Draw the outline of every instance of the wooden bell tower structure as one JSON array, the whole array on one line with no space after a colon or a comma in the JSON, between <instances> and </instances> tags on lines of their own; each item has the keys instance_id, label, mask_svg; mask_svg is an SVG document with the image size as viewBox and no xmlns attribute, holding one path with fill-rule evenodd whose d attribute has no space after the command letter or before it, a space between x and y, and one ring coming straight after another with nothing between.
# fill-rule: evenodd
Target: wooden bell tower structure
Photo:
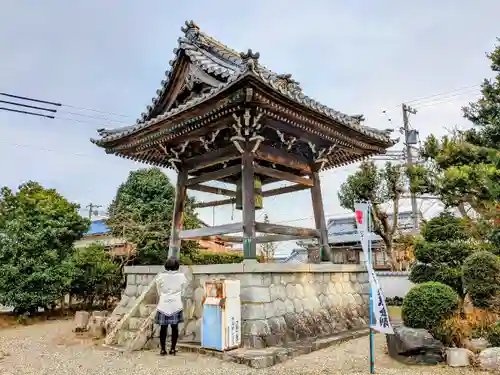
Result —
<instances>
[{"instance_id":1,"label":"wooden bell tower structure","mask_svg":"<svg viewBox=\"0 0 500 375\"><path fill-rule=\"evenodd\" d=\"M179 257L181 239L213 239L243 243L245 259L256 259L256 244L305 238L317 238L325 261L331 259L320 183L319 172L358 161L373 155L383 153L396 142L386 133L362 125L362 115L350 116L327 107L304 95L300 86L289 74L277 74L259 64L259 54L251 51L237 53L200 31L197 25L190 21L182 28L183 33L166 77L152 102L135 125L115 130L99 129L100 139L91 140L109 153L153 165L175 169L178 173L175 202L170 241L169 256ZM255 211L264 205L263 198L305 190L310 190L316 228L303 228L257 222ZM183 209L188 189L222 195L225 199L196 204L199 208L235 203L241 207L243 220L239 223L182 231ZM221 181L233 185L234 189L224 189L208 185L209 181ZM277 181L288 181L291 185L274 189L266 189L266 185ZM320 262L319 251L310 261Z\"/></svg>"}]
</instances>

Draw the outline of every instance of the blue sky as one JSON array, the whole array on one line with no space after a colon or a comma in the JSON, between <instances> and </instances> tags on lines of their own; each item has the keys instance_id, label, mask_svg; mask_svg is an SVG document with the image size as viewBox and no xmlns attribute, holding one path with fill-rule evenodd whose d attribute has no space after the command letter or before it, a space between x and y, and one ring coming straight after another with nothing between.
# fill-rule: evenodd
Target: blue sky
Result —
<instances>
[{"instance_id":1,"label":"blue sky","mask_svg":"<svg viewBox=\"0 0 500 375\"><path fill-rule=\"evenodd\" d=\"M131 124L150 102L160 84L185 20L194 20L203 31L237 50L252 49L261 53L260 61L279 73L291 73L301 84L305 93L334 108L350 114L364 113L367 125L382 128L401 126L400 106L402 102L479 84L483 78L491 74L484 52L491 50L500 31L498 24L500 4L497 0L469 1L462 0L378 1L267 1L237 2L222 0L214 2L80 0L66 1L46 0L42 2L20 0L3 4L0 19L0 91L61 102L68 105L102 111L106 114L63 106L60 116L70 120L51 120L0 111L0 184L14 187L30 179L57 189L69 199L84 206L90 202L106 206L113 197L117 187L138 164L108 155L88 141L97 128ZM423 137L431 133L444 134L447 128L469 126L461 116L460 107L477 96L478 88L472 87L431 100L413 102L420 112L411 120ZM265 200L265 210L273 221L284 221L307 217L294 225L312 226L310 197L307 191ZM356 170L354 166L324 173L322 184L326 215L342 213L337 198L337 190L348 174ZM231 209L222 207L215 210L215 224L231 222ZM199 211L202 219L212 224L212 209L204 209ZM201 193L195 194L201 201L216 197ZM102 117L91 119L80 115ZM174 181L176 174L168 172Z\"/></svg>"}]
</instances>

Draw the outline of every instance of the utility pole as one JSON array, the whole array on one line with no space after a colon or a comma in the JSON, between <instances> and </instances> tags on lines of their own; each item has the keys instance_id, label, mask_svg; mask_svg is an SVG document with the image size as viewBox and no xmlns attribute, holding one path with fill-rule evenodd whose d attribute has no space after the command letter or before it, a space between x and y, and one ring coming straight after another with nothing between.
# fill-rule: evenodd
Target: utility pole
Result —
<instances>
[{"instance_id":1,"label":"utility pole","mask_svg":"<svg viewBox=\"0 0 500 375\"><path fill-rule=\"evenodd\" d=\"M90 221L91 219L93 214L96 214L96 216L98 212L97 209L103 207L100 205L96 205L92 203L91 203L86 206L86 208L90 209L88 211L88 217Z\"/></svg>"},{"instance_id":2,"label":"utility pole","mask_svg":"<svg viewBox=\"0 0 500 375\"><path fill-rule=\"evenodd\" d=\"M409 106L403 103L402 105L403 121L403 129L405 140L406 163L408 168L412 167L413 165L412 145L417 144L417 137L418 131L410 129L409 124L409 114L415 114L418 112ZM414 231L417 232L419 231L419 214L417 205L417 201L415 193L411 191L411 183L410 185L410 196L412 211L412 216L414 224Z\"/></svg>"}]
</instances>

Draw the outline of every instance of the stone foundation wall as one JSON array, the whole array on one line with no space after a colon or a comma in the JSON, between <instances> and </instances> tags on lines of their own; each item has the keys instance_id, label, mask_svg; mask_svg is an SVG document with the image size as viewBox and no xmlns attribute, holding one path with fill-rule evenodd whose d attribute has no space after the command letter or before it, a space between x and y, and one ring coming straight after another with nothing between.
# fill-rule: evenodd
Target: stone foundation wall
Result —
<instances>
[{"instance_id":1,"label":"stone foundation wall","mask_svg":"<svg viewBox=\"0 0 500 375\"><path fill-rule=\"evenodd\" d=\"M339 332L366 327L368 323L368 311L369 291L368 276L364 267L357 265L311 264L261 264L253 262L245 263L181 267L189 281L184 291L184 311L185 323L181 330L181 334L184 341L200 342L203 289L205 281L213 279L239 279L241 284L242 334L244 346L259 348L284 344L289 341L293 341L331 335ZM126 268L127 286L120 303L113 313L116 315L125 313L158 272L164 271L162 266L135 266Z\"/></svg>"}]
</instances>

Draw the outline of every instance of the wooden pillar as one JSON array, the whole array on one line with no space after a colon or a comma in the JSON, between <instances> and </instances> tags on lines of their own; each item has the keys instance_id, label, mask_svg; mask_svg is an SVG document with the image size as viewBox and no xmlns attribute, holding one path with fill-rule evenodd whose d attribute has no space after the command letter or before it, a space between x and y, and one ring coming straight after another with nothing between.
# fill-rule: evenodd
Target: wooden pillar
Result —
<instances>
[{"instance_id":1,"label":"wooden pillar","mask_svg":"<svg viewBox=\"0 0 500 375\"><path fill-rule=\"evenodd\" d=\"M329 261L333 261L332 253L328 243L328 233L327 229L323 203L319 173L314 171L312 174L312 179L314 184L311 188L311 195L314 215L316 228L320 231L320 236L319 240L320 250L323 255L323 258L325 258Z\"/></svg>"},{"instance_id":2,"label":"wooden pillar","mask_svg":"<svg viewBox=\"0 0 500 375\"><path fill-rule=\"evenodd\" d=\"M174 208L172 218L170 241L168 253L168 257L174 257L179 259L180 253L181 241L179 234L182 229L183 223L183 217L184 205L187 193L187 189L186 185L188 174L186 169L180 169L178 174L176 186Z\"/></svg>"},{"instance_id":3,"label":"wooden pillar","mask_svg":"<svg viewBox=\"0 0 500 375\"><path fill-rule=\"evenodd\" d=\"M254 157L249 151L245 151L242 155L242 199L243 205L242 209L243 223L243 241L244 259L249 259L256 260L255 222L255 205L254 182Z\"/></svg>"}]
</instances>

